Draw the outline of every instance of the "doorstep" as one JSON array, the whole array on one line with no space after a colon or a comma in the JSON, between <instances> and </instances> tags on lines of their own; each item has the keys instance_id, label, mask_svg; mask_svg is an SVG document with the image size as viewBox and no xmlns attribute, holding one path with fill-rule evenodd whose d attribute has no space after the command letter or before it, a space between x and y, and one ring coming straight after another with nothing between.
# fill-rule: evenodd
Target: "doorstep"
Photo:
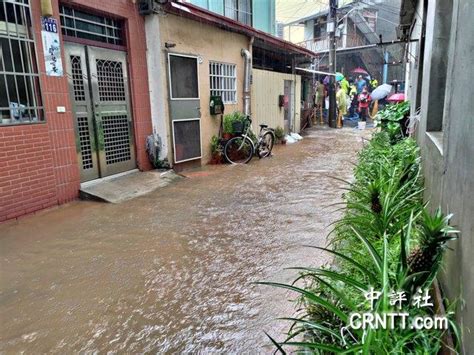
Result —
<instances>
[{"instance_id":1,"label":"doorstep","mask_svg":"<svg viewBox=\"0 0 474 355\"><path fill-rule=\"evenodd\" d=\"M80 191L80 195L81 199L92 200L113 203L119 203L141 196L145 195L159 188L167 186L174 182L183 178L182 176L177 174L172 170L161 171L157 170L141 172L137 169L107 177L86 182L81 184Z\"/></svg>"}]
</instances>

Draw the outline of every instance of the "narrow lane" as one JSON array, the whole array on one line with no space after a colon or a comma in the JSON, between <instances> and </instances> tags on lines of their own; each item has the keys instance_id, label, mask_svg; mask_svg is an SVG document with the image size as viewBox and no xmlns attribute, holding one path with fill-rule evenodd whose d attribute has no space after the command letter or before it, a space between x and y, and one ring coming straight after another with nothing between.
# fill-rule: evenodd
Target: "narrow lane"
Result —
<instances>
[{"instance_id":1,"label":"narrow lane","mask_svg":"<svg viewBox=\"0 0 474 355\"><path fill-rule=\"evenodd\" d=\"M357 150L362 147L360 132L349 129L338 130L311 130L303 141L293 145L277 146L272 159L256 160L245 166L213 166L187 173L188 178L143 197L117 205L88 202L78 202L0 226L0 263L1 281L0 304L0 351L13 352L22 351L63 353L73 351L113 351L196 352L223 351L227 353L269 351L263 330L278 337L288 325L275 322L275 317L293 314L293 304L287 301L292 295L280 290L252 285L253 281L268 280L291 281L295 274L283 268L298 265L321 265L327 258L314 250L302 248L303 244L324 245L329 223L337 217L327 206L340 200L340 184L329 176L349 178Z\"/></svg>"}]
</instances>

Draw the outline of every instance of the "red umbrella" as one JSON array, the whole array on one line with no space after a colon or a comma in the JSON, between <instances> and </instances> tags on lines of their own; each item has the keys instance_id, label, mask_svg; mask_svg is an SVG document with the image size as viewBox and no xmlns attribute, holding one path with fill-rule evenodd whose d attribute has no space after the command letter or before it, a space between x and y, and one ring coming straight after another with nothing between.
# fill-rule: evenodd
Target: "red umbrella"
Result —
<instances>
[{"instance_id":1,"label":"red umbrella","mask_svg":"<svg viewBox=\"0 0 474 355\"><path fill-rule=\"evenodd\" d=\"M398 93L391 95L387 100L387 101L392 102L400 102L405 101L405 94L403 93Z\"/></svg>"},{"instance_id":2,"label":"red umbrella","mask_svg":"<svg viewBox=\"0 0 474 355\"><path fill-rule=\"evenodd\" d=\"M355 68L353 71L352 69L352 73L361 74L362 74L368 75L368 72L362 68L360 67Z\"/></svg>"}]
</instances>

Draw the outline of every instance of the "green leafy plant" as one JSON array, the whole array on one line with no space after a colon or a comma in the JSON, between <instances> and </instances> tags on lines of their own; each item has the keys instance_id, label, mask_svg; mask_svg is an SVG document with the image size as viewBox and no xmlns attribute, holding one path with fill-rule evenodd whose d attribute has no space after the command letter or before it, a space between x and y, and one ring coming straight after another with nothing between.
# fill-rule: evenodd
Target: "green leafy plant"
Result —
<instances>
[{"instance_id":1,"label":"green leafy plant","mask_svg":"<svg viewBox=\"0 0 474 355\"><path fill-rule=\"evenodd\" d=\"M400 103L389 105L383 110L379 111L376 118L379 122L382 128L382 130L386 131L389 135L391 143L394 144L402 139L405 135L403 131L404 125L404 121L409 113L410 109L410 103L407 101L405 101Z\"/></svg>"},{"instance_id":2,"label":"green leafy plant","mask_svg":"<svg viewBox=\"0 0 474 355\"><path fill-rule=\"evenodd\" d=\"M444 216L440 209L438 208L433 216L432 216L424 210L423 216L423 220L421 224L420 237L420 244L413 249L408 257L407 262L410 272L413 273L436 271L438 270L442 255L448 241L457 239L457 233L460 233L448 224L452 216L452 215Z\"/></svg>"},{"instance_id":3,"label":"green leafy plant","mask_svg":"<svg viewBox=\"0 0 474 355\"><path fill-rule=\"evenodd\" d=\"M338 262L338 268L320 268L298 267L292 268L302 273L301 279L316 283L317 287L309 290L299 286L270 282L262 282L261 284L284 288L298 293L305 310L296 317L282 318L293 323L286 341L280 342L270 338L282 353L285 346L304 351L310 350L317 354L345 353L350 354L437 354L441 347L441 338L446 330L429 329L415 330L409 327L390 329L377 328L357 329L348 327L351 314L372 311L381 314L399 311L395 305L391 305L389 301L391 290L411 289L415 279L407 273L407 269L402 267L394 268L391 262L389 238L384 234L381 248L364 236L353 230L359 241L359 248L366 257L363 264L347 254L330 249L318 247L314 248L330 253ZM432 309L414 307L409 301L402 311L410 315L409 321L415 317L432 316ZM413 228L413 215L404 229L405 238L400 238L401 248L407 248ZM362 295L374 289L380 290L380 295L373 305L365 304ZM406 255L400 252L397 266L406 265ZM450 313L449 324L454 334L459 333ZM359 274L343 271L348 264L359 271Z\"/></svg>"},{"instance_id":4,"label":"green leafy plant","mask_svg":"<svg viewBox=\"0 0 474 355\"><path fill-rule=\"evenodd\" d=\"M275 138L279 141L281 141L284 137L285 135L284 130L281 126L277 126L275 129L274 134L275 132Z\"/></svg>"},{"instance_id":5,"label":"green leafy plant","mask_svg":"<svg viewBox=\"0 0 474 355\"><path fill-rule=\"evenodd\" d=\"M242 113L238 111L234 111L234 112L227 114L224 115L223 120L223 132L229 134L234 134L234 131L233 126L234 122L241 122L243 123L245 119L245 115Z\"/></svg>"},{"instance_id":6,"label":"green leafy plant","mask_svg":"<svg viewBox=\"0 0 474 355\"><path fill-rule=\"evenodd\" d=\"M223 163L223 148L220 139L215 135L213 136L212 136L210 141L211 153L211 159L209 163L212 164L219 164Z\"/></svg>"},{"instance_id":7,"label":"green leafy plant","mask_svg":"<svg viewBox=\"0 0 474 355\"><path fill-rule=\"evenodd\" d=\"M330 238L330 248L312 247L334 256L334 263L319 268L295 267L301 275L290 285L269 282L261 283L291 290L299 294L300 312L297 317L283 318L292 322L287 339L280 343L268 336L281 353L288 347L304 352L309 351L318 354L346 353L353 354L436 354L441 348L443 335L448 330L432 329L415 330L410 328L378 329L348 329L348 319L352 313L370 311L363 294L372 289L380 290L380 296L372 309L379 314L396 311L389 301L390 293L395 290L404 290L410 300L420 288L429 289L439 270L446 242L456 238L454 229L449 226L450 215L445 216L438 210L433 216L429 214L422 200L423 190L418 147L412 139L404 139L393 145L389 132L383 131L375 134L372 140L359 154L359 162L354 170L355 181L344 181L345 187L342 218L335 223ZM434 308L418 308L409 303L402 309L412 317L433 315ZM453 319L451 306L448 310L450 330L458 340L459 330Z\"/></svg>"},{"instance_id":8,"label":"green leafy plant","mask_svg":"<svg viewBox=\"0 0 474 355\"><path fill-rule=\"evenodd\" d=\"M211 138L210 144L211 148L211 153L214 154L219 152L220 148L220 143L219 138L215 135L214 134Z\"/></svg>"}]
</instances>

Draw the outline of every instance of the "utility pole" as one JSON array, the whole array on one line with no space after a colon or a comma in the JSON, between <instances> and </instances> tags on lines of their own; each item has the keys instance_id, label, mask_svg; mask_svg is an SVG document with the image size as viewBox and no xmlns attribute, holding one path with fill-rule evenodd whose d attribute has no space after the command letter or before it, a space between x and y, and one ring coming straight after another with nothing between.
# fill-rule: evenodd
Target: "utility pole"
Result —
<instances>
[{"instance_id":1,"label":"utility pole","mask_svg":"<svg viewBox=\"0 0 474 355\"><path fill-rule=\"evenodd\" d=\"M336 80L335 76L336 70L336 40L335 33L337 25L337 0L330 0L330 5L328 17L327 27L327 31L329 35L329 72L335 74L330 76L329 88L328 92L329 98L329 109L328 122L330 127L336 128L336 99L335 84Z\"/></svg>"}]
</instances>

